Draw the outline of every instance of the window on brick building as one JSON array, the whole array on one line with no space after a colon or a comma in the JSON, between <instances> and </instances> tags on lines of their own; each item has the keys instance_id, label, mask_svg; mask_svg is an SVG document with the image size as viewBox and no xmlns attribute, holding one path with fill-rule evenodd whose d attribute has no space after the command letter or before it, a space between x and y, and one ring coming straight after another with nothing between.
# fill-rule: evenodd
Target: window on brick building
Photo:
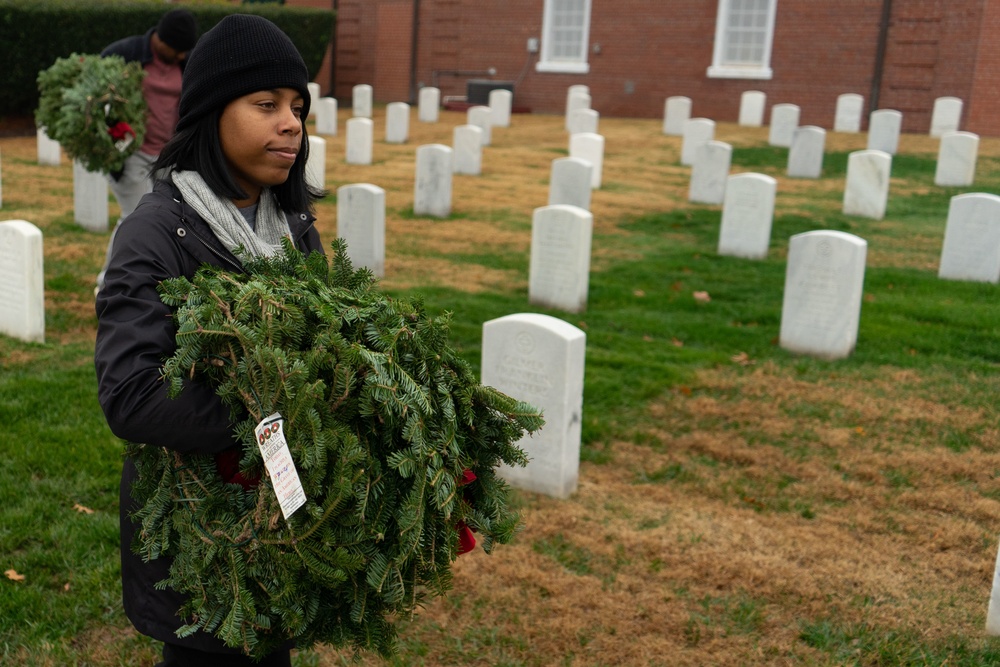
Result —
<instances>
[{"instance_id":1,"label":"window on brick building","mask_svg":"<svg viewBox=\"0 0 1000 667\"><path fill-rule=\"evenodd\" d=\"M713 58L707 73L709 77L723 78L771 79L772 74L770 63L777 0L719 0Z\"/></svg>"},{"instance_id":2,"label":"window on brick building","mask_svg":"<svg viewBox=\"0 0 1000 667\"><path fill-rule=\"evenodd\" d=\"M589 69L587 57L591 8L591 0L545 0L544 9L540 59L536 66L537 71L550 72L588 73Z\"/></svg>"}]
</instances>

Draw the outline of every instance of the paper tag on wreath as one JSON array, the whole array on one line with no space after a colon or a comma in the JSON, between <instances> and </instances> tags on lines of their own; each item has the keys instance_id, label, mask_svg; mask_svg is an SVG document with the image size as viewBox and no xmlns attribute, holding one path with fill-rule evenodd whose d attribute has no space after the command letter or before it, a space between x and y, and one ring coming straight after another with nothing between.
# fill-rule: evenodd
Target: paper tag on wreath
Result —
<instances>
[{"instance_id":1,"label":"paper tag on wreath","mask_svg":"<svg viewBox=\"0 0 1000 667\"><path fill-rule=\"evenodd\" d=\"M286 441L284 436L283 419L280 413L274 413L261 421L255 428L258 445L284 517L287 521L292 514L306 502L306 497Z\"/></svg>"}]
</instances>

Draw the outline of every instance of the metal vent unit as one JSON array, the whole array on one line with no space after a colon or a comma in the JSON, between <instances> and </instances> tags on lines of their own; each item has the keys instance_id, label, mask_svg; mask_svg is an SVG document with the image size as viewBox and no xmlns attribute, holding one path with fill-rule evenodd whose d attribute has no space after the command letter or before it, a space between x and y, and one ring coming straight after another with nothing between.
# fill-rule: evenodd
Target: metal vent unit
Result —
<instances>
[{"instance_id":1,"label":"metal vent unit","mask_svg":"<svg viewBox=\"0 0 1000 667\"><path fill-rule=\"evenodd\" d=\"M509 90L513 96L514 90L514 81L502 81L486 79L471 79L467 81L467 102L472 105L489 105L489 95L492 90L500 89Z\"/></svg>"}]
</instances>

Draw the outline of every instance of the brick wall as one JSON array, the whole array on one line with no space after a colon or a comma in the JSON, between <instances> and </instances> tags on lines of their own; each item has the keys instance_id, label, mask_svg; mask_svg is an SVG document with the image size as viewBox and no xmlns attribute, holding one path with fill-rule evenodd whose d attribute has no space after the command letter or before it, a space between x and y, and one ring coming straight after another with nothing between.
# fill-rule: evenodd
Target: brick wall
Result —
<instances>
[{"instance_id":1,"label":"brick wall","mask_svg":"<svg viewBox=\"0 0 1000 667\"><path fill-rule=\"evenodd\" d=\"M320 84L321 94L326 95L330 94L333 62L332 42L331 38L331 46L328 50L321 67L319 71L315 73L313 81ZM335 0L286 0L286 5L293 6L309 7L323 9L332 9L335 4Z\"/></svg>"},{"instance_id":2,"label":"brick wall","mask_svg":"<svg viewBox=\"0 0 1000 667\"><path fill-rule=\"evenodd\" d=\"M983 11L981 15L978 32L972 29L965 37L977 43L978 50L972 78L972 89L964 108L964 116L968 123L962 128L987 136L1000 136L1000 2L983 0Z\"/></svg>"},{"instance_id":3,"label":"brick wall","mask_svg":"<svg viewBox=\"0 0 1000 667\"><path fill-rule=\"evenodd\" d=\"M444 96L465 95L468 78L488 78L481 72L495 67L495 79L515 82L514 104L539 113L563 114L567 86L580 83L590 86L593 107L606 116L661 117L665 98L681 94L693 99L692 114L722 121L736 121L741 92L752 89L765 92L768 105L791 102L801 107L800 123L831 128L837 95L847 92L862 94L869 113L883 0L779 0L772 56L772 80L707 78L706 71L711 63L718 0L593 0L588 74L545 73L534 70L538 55L527 53L527 39L541 37L543 0L339 0L336 97L348 102L353 84L372 83L377 102L409 101L410 35L414 1L419 4L419 32L414 73L417 85L438 85ZM878 95L878 107L902 110L906 132L927 132L934 98L952 94L965 100L963 128L986 135L1000 135L998 115L1000 64L1000 10L992 0L895 0ZM309 0L286 0L288 4L302 4Z\"/></svg>"}]
</instances>

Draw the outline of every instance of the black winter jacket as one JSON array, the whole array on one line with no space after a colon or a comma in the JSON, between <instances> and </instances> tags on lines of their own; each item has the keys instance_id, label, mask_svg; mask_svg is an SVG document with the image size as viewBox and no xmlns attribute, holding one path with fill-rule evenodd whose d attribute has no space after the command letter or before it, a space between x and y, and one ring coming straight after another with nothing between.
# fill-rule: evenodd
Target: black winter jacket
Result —
<instances>
[{"instance_id":1,"label":"black winter jacket","mask_svg":"<svg viewBox=\"0 0 1000 667\"><path fill-rule=\"evenodd\" d=\"M144 196L133 213L123 222L115 237L113 254L96 305L98 325L95 353L99 400L113 434L125 440L170 448L179 452L215 454L236 444L229 410L209 386L196 382L189 383L177 399L170 399L159 373L163 363L175 350L175 330L170 309L161 302L155 288L162 280L182 276L191 278L205 262L242 272L239 261L221 244L198 214L181 200L180 192L168 181L156 181L153 192ZM173 590L157 591L153 585L167 577L171 560L164 558L145 563L130 549L136 526L129 517L136 508L129 493L137 470L129 459L125 459L120 488L121 553L124 611L137 630L156 639L204 651L232 653L220 640L201 632L180 640L174 633L183 623L177 615L184 598ZM313 217L304 213L287 217L296 246L304 252L323 251Z\"/></svg>"},{"instance_id":2,"label":"black winter jacket","mask_svg":"<svg viewBox=\"0 0 1000 667\"><path fill-rule=\"evenodd\" d=\"M153 55L151 43L151 38L156 28L151 28L143 35L134 35L120 39L104 48L100 54L103 57L118 55L124 58L126 62L139 62L143 67L153 61ZM182 72L186 65L186 59L178 62Z\"/></svg>"}]
</instances>

